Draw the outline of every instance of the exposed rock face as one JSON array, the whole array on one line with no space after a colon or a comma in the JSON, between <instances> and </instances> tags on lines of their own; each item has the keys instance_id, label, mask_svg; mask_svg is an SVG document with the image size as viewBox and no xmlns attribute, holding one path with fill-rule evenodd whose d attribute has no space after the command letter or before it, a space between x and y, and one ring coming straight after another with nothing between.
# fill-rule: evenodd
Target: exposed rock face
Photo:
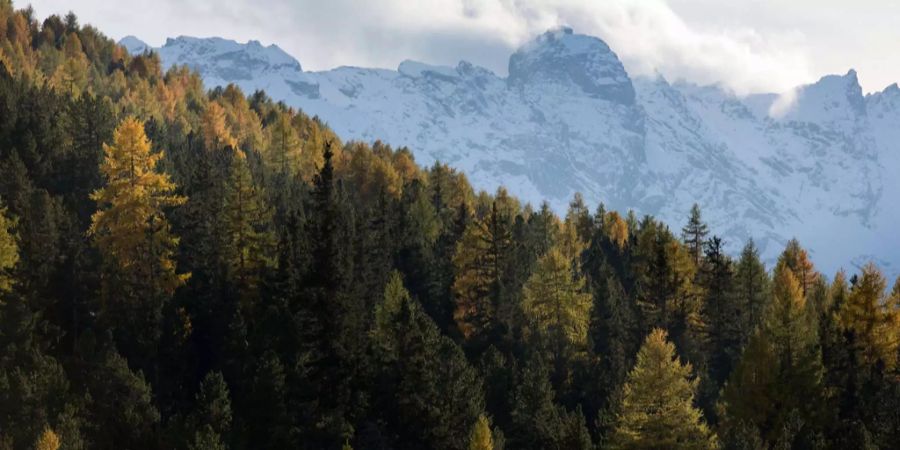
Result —
<instances>
[{"instance_id":1,"label":"exposed rock face","mask_svg":"<svg viewBox=\"0 0 900 450\"><path fill-rule=\"evenodd\" d=\"M345 67L322 72L303 72L298 62L275 46L264 47L254 40L244 45L221 39L176 38L158 50L165 65L187 64L200 72L208 86L236 83L247 93L264 88L272 97L321 117L344 138L369 141L379 139L396 146L408 146L421 164L443 161L464 170L477 188L492 190L502 184L521 198L536 204L545 200L561 212L576 191L593 204L604 202L608 207L658 216L676 230L682 225L693 202L699 202L714 231L723 234L733 251L753 237L771 262L789 238L796 237L811 250L819 267L828 272L872 259L894 274L900 271L900 175L900 91L895 84L879 93L864 96L854 71L797 88L790 96L767 94L738 97L722 89L629 76L613 51L602 40L563 28L540 35L510 56L508 78L464 61L452 68L405 60L396 71ZM145 51L146 44L130 37L124 44L132 51Z\"/></svg>"}]
</instances>

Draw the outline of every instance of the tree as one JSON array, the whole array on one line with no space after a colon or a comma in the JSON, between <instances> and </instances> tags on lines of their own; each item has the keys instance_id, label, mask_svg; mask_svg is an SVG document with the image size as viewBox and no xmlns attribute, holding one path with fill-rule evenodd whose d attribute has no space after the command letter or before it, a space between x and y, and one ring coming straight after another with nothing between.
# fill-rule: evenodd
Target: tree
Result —
<instances>
[{"instance_id":1,"label":"tree","mask_svg":"<svg viewBox=\"0 0 900 450\"><path fill-rule=\"evenodd\" d=\"M61 444L60 439L54 431L48 427L40 435L35 443L35 450L58 450Z\"/></svg>"},{"instance_id":2,"label":"tree","mask_svg":"<svg viewBox=\"0 0 900 450\"><path fill-rule=\"evenodd\" d=\"M456 306L453 315L460 332L468 340L487 338L493 332L504 293L503 278L511 239L507 215L498 208L498 203L493 202L487 220L474 219L466 228L457 245L453 260L454 271L456 276L452 288L456 302Z\"/></svg>"},{"instance_id":3,"label":"tree","mask_svg":"<svg viewBox=\"0 0 900 450\"><path fill-rule=\"evenodd\" d=\"M792 239L788 243L785 249L778 259L777 266L787 266L799 283L803 296L807 295L819 277L819 275L810 259L806 250L802 248L796 239Z\"/></svg>"},{"instance_id":4,"label":"tree","mask_svg":"<svg viewBox=\"0 0 900 450\"><path fill-rule=\"evenodd\" d=\"M764 266L760 259L754 242L750 239L744 247L735 268L734 280L735 300L742 312L736 319L736 325L741 336L740 345L742 349L760 325L767 307L769 295L769 279Z\"/></svg>"},{"instance_id":5,"label":"tree","mask_svg":"<svg viewBox=\"0 0 900 450\"><path fill-rule=\"evenodd\" d=\"M278 113L277 117L274 122L267 127L269 134L269 141L268 150L266 154L266 162L275 171L286 174L293 174L298 173L300 166L300 160L302 151L301 142L298 134L291 121L292 117L288 111Z\"/></svg>"},{"instance_id":6,"label":"tree","mask_svg":"<svg viewBox=\"0 0 900 450\"><path fill-rule=\"evenodd\" d=\"M557 248L553 248L539 259L535 271L525 284L523 289L524 299L522 307L530 330L549 345L556 365L557 374L560 374L564 362L576 351L584 349L587 341L591 296L584 292L584 279L573 277L573 271L570 263Z\"/></svg>"},{"instance_id":7,"label":"tree","mask_svg":"<svg viewBox=\"0 0 900 450\"><path fill-rule=\"evenodd\" d=\"M708 226L702 220L699 206L695 202L691 209L689 220L687 224L682 230L682 239L687 246L690 254L696 266L700 267L700 262L703 255L703 248L708 232Z\"/></svg>"},{"instance_id":8,"label":"tree","mask_svg":"<svg viewBox=\"0 0 900 450\"><path fill-rule=\"evenodd\" d=\"M217 101L211 101L204 112L202 118L202 129L205 148L212 151L231 146L236 147L237 143L227 126L225 110Z\"/></svg>"},{"instance_id":9,"label":"tree","mask_svg":"<svg viewBox=\"0 0 900 450\"><path fill-rule=\"evenodd\" d=\"M704 260L698 278L698 283L704 293L703 311L708 325L707 330L709 347L707 356L711 381L715 383L716 391L727 378L742 349L744 317L746 310L737 300L734 287L734 275L730 258L724 252L722 240L715 236L706 243Z\"/></svg>"},{"instance_id":10,"label":"tree","mask_svg":"<svg viewBox=\"0 0 900 450\"><path fill-rule=\"evenodd\" d=\"M724 389L722 404L727 413L727 427L740 426L754 426L759 435L768 445L812 439L820 430L823 408L822 375L823 370L818 338L815 311L807 303L799 283L788 266L782 264L776 267L772 287L772 299L762 326L751 340Z\"/></svg>"},{"instance_id":11,"label":"tree","mask_svg":"<svg viewBox=\"0 0 900 450\"><path fill-rule=\"evenodd\" d=\"M591 449L590 439L580 410L570 412L554 402L555 393L550 382L547 368L541 359L536 359L525 365L520 383L515 392L514 399L515 404L511 414L512 420L512 429L510 435L511 447L526 449Z\"/></svg>"},{"instance_id":12,"label":"tree","mask_svg":"<svg viewBox=\"0 0 900 450\"><path fill-rule=\"evenodd\" d=\"M469 436L468 450L494 450L494 445L489 422L486 416L480 415Z\"/></svg>"},{"instance_id":13,"label":"tree","mask_svg":"<svg viewBox=\"0 0 900 450\"><path fill-rule=\"evenodd\" d=\"M13 230L15 226L15 221L9 218L5 204L0 198L0 292L9 291L12 286L12 276L9 271L17 264L19 257L17 238Z\"/></svg>"},{"instance_id":14,"label":"tree","mask_svg":"<svg viewBox=\"0 0 900 450\"><path fill-rule=\"evenodd\" d=\"M222 209L223 215L223 257L227 266L227 276L237 284L239 290L246 296L256 291L266 268L273 264L275 239L270 229L272 218L272 213L251 175L246 154L240 150L233 150L231 155L228 180L225 186L224 204Z\"/></svg>"},{"instance_id":15,"label":"tree","mask_svg":"<svg viewBox=\"0 0 900 450\"><path fill-rule=\"evenodd\" d=\"M693 406L694 395L699 381L691 376L691 364L682 364L676 357L674 345L668 342L666 332L660 329L653 329L638 353L635 367L629 374L623 390L622 402L615 429L611 438L611 447L627 449L655 449L659 448L676 449L707 449L716 448L716 438L703 421L701 412Z\"/></svg>"},{"instance_id":16,"label":"tree","mask_svg":"<svg viewBox=\"0 0 900 450\"><path fill-rule=\"evenodd\" d=\"M164 152L151 152L151 144L145 135L143 125L132 117L122 122L115 132L113 145L103 145L105 157L101 167L107 185L91 194L91 198L100 204L100 208L92 217L92 222L89 232L110 267L130 275L128 279L133 282L140 280L149 281L168 296L188 279L189 274L176 274L174 254L179 239L171 233L164 209L183 204L186 198L174 194L175 186L168 175L158 172L157 166Z\"/></svg>"},{"instance_id":17,"label":"tree","mask_svg":"<svg viewBox=\"0 0 900 450\"><path fill-rule=\"evenodd\" d=\"M852 345L857 347L861 359L860 363L870 367L880 363L890 370L896 365L900 319L900 312L885 299L886 280L878 268L874 264L870 263L863 267L861 275L850 291L849 295L838 310L838 320L844 333L852 333Z\"/></svg>"},{"instance_id":18,"label":"tree","mask_svg":"<svg viewBox=\"0 0 900 450\"><path fill-rule=\"evenodd\" d=\"M434 323L403 287L399 274L394 272L386 286L383 299L376 309L376 322L372 332L376 353L379 357L378 379L387 380L376 389L376 401L389 428L397 436L402 448L462 449L466 447L471 429L483 413L484 400L480 381L459 347L447 337L442 335Z\"/></svg>"}]
</instances>

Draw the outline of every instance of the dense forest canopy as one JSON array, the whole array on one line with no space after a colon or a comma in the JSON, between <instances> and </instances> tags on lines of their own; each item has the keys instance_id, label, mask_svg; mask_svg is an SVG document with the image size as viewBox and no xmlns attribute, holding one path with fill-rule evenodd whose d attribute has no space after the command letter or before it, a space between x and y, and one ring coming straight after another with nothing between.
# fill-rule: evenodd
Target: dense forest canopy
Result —
<instances>
[{"instance_id":1,"label":"dense forest canopy","mask_svg":"<svg viewBox=\"0 0 900 450\"><path fill-rule=\"evenodd\" d=\"M764 267L751 241L733 258L694 208L676 232L653 218L589 208L577 195L562 219L545 206L522 205L506 191L475 193L463 174L443 164L419 168L408 149L340 140L325 124L257 92L245 94L233 85L206 91L197 74L182 66L163 71L156 54L132 55L72 14L37 19L30 8L16 10L9 0L0 3L0 449L216 449L335 448L375 449L800 448L895 448L900 439L900 280L892 285L873 264L854 273L820 274L798 241L790 241L774 268Z\"/></svg>"}]
</instances>

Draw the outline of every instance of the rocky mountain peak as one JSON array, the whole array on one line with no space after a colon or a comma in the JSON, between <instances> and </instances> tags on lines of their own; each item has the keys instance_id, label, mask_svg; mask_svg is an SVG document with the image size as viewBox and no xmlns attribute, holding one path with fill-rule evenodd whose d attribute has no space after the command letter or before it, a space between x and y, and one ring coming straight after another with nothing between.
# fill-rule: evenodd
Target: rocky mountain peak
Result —
<instances>
[{"instance_id":1,"label":"rocky mountain peak","mask_svg":"<svg viewBox=\"0 0 900 450\"><path fill-rule=\"evenodd\" d=\"M623 104L633 104L635 95L631 80L617 56L604 41L598 38L574 33L571 28L563 27L545 32L516 51L509 59L509 74L508 83L515 87L537 84L566 88L573 87L589 96Z\"/></svg>"}]
</instances>

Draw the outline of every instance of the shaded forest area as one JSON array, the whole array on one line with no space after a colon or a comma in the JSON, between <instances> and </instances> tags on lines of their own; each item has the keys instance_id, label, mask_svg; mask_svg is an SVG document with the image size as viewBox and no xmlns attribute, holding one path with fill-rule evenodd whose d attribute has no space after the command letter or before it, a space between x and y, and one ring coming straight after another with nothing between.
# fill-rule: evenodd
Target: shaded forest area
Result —
<instances>
[{"instance_id":1,"label":"shaded forest area","mask_svg":"<svg viewBox=\"0 0 900 450\"><path fill-rule=\"evenodd\" d=\"M0 449L427 449L895 448L900 440L900 281L891 285L873 264L854 273L820 274L798 242L789 242L774 268L764 267L751 241L737 258L729 257L695 206L675 232L655 219L589 207L576 195L563 219L544 206L523 205L502 189L493 194L474 191L463 174L443 164L420 168L408 149L340 140L325 124L257 92L247 95L234 86L206 90L197 74L181 66L164 71L156 54L132 55L72 14L38 20L30 8L15 10L9 0L0 2Z\"/></svg>"}]
</instances>

